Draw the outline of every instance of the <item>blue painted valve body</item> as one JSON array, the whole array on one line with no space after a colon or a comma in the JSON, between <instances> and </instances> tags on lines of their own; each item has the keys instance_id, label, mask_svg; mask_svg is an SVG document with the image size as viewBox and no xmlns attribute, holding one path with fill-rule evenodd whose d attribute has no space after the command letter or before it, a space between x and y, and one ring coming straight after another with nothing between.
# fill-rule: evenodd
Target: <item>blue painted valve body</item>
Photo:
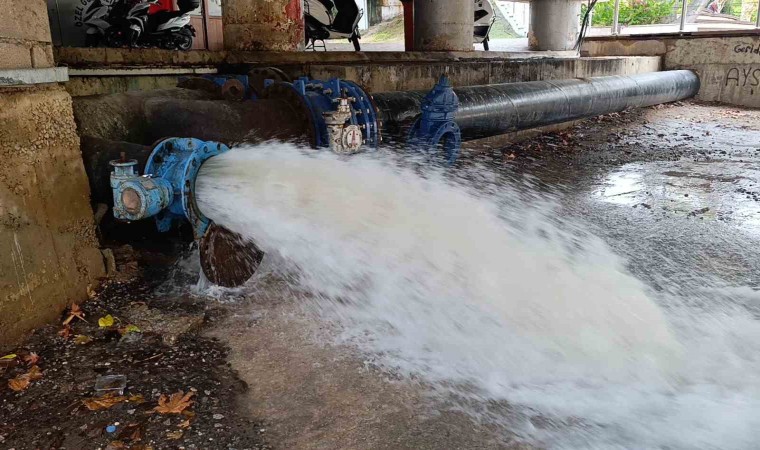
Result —
<instances>
[{"instance_id":1,"label":"blue painted valve body","mask_svg":"<svg viewBox=\"0 0 760 450\"><path fill-rule=\"evenodd\" d=\"M204 235L211 222L198 209L194 199L195 181L200 167L207 159L230 150L227 146L214 142L207 142L190 138L171 138L160 142L154 149L145 166L145 175L141 176L133 172L137 161L112 161L111 185L114 201L114 216L118 219L133 221L155 216L157 227L160 231L168 231L174 222L187 220L191 223L195 238L198 239Z\"/></svg>"},{"instance_id":2,"label":"blue painted valve body","mask_svg":"<svg viewBox=\"0 0 760 450\"><path fill-rule=\"evenodd\" d=\"M425 96L421 106L421 115L415 122L410 131L407 143L411 148L430 154L438 154L442 152L447 164L453 164L458 157L461 145L461 132L455 121L456 113L459 107L459 101L447 77L442 75L432 91Z\"/></svg>"}]
</instances>

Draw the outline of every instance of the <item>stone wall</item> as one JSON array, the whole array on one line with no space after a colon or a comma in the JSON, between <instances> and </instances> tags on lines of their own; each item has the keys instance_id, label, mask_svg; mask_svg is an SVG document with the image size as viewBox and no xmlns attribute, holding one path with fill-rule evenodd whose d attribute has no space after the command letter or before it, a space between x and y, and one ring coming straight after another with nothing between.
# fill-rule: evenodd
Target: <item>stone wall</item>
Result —
<instances>
[{"instance_id":1,"label":"stone wall","mask_svg":"<svg viewBox=\"0 0 760 450\"><path fill-rule=\"evenodd\" d=\"M39 68L53 67L54 63L50 31L48 23L46 0L24 0L22 1L3 1L0 5L3 9L0 24L0 69Z\"/></svg>"},{"instance_id":2,"label":"stone wall","mask_svg":"<svg viewBox=\"0 0 760 450\"><path fill-rule=\"evenodd\" d=\"M73 115L71 98L64 88L55 83L39 84L34 80L50 80L54 62L45 0L2 1L4 20L0 21L0 98L0 220L0 348L11 345L32 329L56 319L69 303L86 300L88 286L93 285L104 275L104 261L97 242L87 180L84 172Z\"/></svg>"},{"instance_id":3,"label":"stone wall","mask_svg":"<svg viewBox=\"0 0 760 450\"><path fill-rule=\"evenodd\" d=\"M62 87L54 85L14 89L8 88L0 89L0 156L3 162L0 166L0 313L0 346L11 344L33 328L56 319L67 304L87 299L87 285L94 285L104 273L104 265L94 230L93 216L89 200L89 189L83 167L71 104L71 98Z\"/></svg>"},{"instance_id":4,"label":"stone wall","mask_svg":"<svg viewBox=\"0 0 760 450\"><path fill-rule=\"evenodd\" d=\"M760 31L745 31L740 33L734 32L714 33L697 33L681 36L666 35L652 36L589 38L583 48L584 54L592 56L609 56L656 55L663 56L663 69L693 69L700 77L702 84L698 99L705 101L716 101L729 104L751 107L760 107Z\"/></svg>"}]
</instances>

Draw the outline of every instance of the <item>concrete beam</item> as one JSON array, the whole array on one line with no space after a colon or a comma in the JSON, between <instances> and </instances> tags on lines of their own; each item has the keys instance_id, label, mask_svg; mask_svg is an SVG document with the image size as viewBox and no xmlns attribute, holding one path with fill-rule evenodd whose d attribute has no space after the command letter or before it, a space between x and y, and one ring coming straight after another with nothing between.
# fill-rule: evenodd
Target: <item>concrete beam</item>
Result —
<instances>
[{"instance_id":1,"label":"concrete beam","mask_svg":"<svg viewBox=\"0 0 760 450\"><path fill-rule=\"evenodd\" d=\"M0 86L17 86L64 82L69 81L68 69L64 67L53 67L55 68L32 69L16 69L0 70Z\"/></svg>"}]
</instances>

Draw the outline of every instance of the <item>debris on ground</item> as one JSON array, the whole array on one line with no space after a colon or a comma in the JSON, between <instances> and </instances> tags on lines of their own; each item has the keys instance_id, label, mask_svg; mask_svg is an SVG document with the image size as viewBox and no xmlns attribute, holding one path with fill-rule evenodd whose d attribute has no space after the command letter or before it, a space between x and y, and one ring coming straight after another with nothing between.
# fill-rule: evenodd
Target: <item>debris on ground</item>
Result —
<instances>
[{"instance_id":1,"label":"debris on ground","mask_svg":"<svg viewBox=\"0 0 760 450\"><path fill-rule=\"evenodd\" d=\"M246 414L238 413L237 399L247 388L226 363L227 350L219 341L200 335L211 307L199 299L160 297L153 293L161 274L145 274L136 261L147 256L129 247L114 251L118 267L126 269L96 292L88 302L72 305L57 324L37 330L23 345L0 357L0 449L132 449L265 449L260 424L249 420ZM221 415L226 419L222 422L216 420Z\"/></svg>"}]
</instances>

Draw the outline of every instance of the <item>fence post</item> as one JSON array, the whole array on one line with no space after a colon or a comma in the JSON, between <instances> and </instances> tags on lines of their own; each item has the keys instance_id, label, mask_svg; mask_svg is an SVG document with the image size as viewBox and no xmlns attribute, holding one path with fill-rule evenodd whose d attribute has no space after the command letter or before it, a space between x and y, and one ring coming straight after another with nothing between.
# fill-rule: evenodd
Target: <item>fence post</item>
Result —
<instances>
[{"instance_id":1,"label":"fence post","mask_svg":"<svg viewBox=\"0 0 760 450\"><path fill-rule=\"evenodd\" d=\"M755 23L756 28L760 28L760 0L758 2L758 7L756 21L756 25Z\"/></svg>"},{"instance_id":2,"label":"fence post","mask_svg":"<svg viewBox=\"0 0 760 450\"><path fill-rule=\"evenodd\" d=\"M619 34L620 31L619 22L620 0L615 0L614 7L613 21L612 28L612 34L615 35Z\"/></svg>"},{"instance_id":3,"label":"fence post","mask_svg":"<svg viewBox=\"0 0 760 450\"><path fill-rule=\"evenodd\" d=\"M685 29L686 23L687 5L688 6L687 0L682 0L682 6L680 24L680 30L682 33Z\"/></svg>"}]
</instances>

